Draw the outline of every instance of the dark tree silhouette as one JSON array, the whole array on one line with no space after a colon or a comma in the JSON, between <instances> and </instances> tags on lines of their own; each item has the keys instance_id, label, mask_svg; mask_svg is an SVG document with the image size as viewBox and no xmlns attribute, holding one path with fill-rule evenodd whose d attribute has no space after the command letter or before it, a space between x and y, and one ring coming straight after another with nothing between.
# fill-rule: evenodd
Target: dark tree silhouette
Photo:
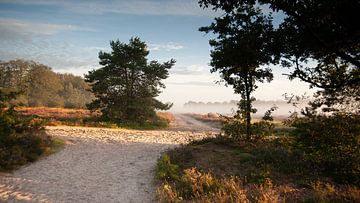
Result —
<instances>
[{"instance_id":1,"label":"dark tree silhouette","mask_svg":"<svg viewBox=\"0 0 360 203\"><path fill-rule=\"evenodd\" d=\"M234 0L199 0L200 7L206 8L211 7L215 10L220 10L225 13L214 21L223 23L237 25L238 32L246 32L250 29L242 25L243 20L235 17L239 16L248 15L249 7L255 10L258 8L262 9L262 13L269 13L269 17L275 14L281 14L283 18L279 25L271 29L267 29L267 33L271 34L271 38L268 42L273 44L272 49L267 50L267 54L271 55L273 60L268 61L275 64L280 62L285 67L292 67L293 69L288 75L290 79L298 78L309 83L311 87L317 87L325 90L318 93L326 98L322 104L334 104L346 102L338 95L340 91L345 94L359 96L357 91L360 81L360 56L359 52L360 48L360 27L358 21L360 18L360 2L355 0L332 1L320 0ZM263 39L263 33L255 33L254 41ZM262 15L253 16L253 22L264 17ZM275 24L280 23L274 21L270 24ZM227 22L226 23L226 19L231 19ZM234 35L232 32L228 35Z\"/></svg>"},{"instance_id":2,"label":"dark tree silhouette","mask_svg":"<svg viewBox=\"0 0 360 203\"><path fill-rule=\"evenodd\" d=\"M220 72L222 78L228 85L232 85L236 93L241 95L241 100L239 103L238 117L245 121L246 125L246 134L249 139L251 135L251 114L257 111L252 107L252 103L256 99L251 96L257 87L256 82L270 82L273 77L270 69L260 67L271 62L272 58L270 52L271 48L271 32L272 30L271 19L261 13L260 10L252 7L243 7L241 11L242 15L227 15L221 18L216 18L214 23L207 27L200 28L199 30L207 33L212 32L217 35L217 39L210 40L210 45L215 49L211 51L211 60L212 72Z\"/></svg>"}]
</instances>

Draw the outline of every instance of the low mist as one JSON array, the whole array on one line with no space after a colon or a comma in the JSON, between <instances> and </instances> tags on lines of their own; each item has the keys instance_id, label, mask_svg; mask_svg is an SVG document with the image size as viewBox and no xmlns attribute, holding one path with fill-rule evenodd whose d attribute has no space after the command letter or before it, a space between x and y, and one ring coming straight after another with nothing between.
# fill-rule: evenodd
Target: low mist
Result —
<instances>
[{"instance_id":1,"label":"low mist","mask_svg":"<svg viewBox=\"0 0 360 203\"><path fill-rule=\"evenodd\" d=\"M238 101L233 100L228 102L199 102L189 101L182 105L174 105L170 111L177 113L196 113L200 114L213 113L217 113L227 115L234 115L238 109L237 105ZM281 100L275 101L266 101L258 100L253 103L253 107L257 109L257 113L254 114L254 117L262 117L267 110L274 106L278 107L278 110L274 111L272 115L279 118L285 118L289 116L292 111L299 110L291 104Z\"/></svg>"}]
</instances>

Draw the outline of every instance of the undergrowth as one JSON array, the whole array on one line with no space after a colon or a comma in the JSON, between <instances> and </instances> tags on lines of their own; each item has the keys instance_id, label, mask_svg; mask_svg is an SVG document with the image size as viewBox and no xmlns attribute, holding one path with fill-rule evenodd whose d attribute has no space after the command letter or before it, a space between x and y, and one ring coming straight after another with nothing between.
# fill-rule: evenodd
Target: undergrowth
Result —
<instances>
[{"instance_id":1,"label":"undergrowth","mask_svg":"<svg viewBox=\"0 0 360 203\"><path fill-rule=\"evenodd\" d=\"M340 184L333 178L328 176L320 169L314 166L306 158L306 153L298 147L297 138L292 136L282 136L270 139L259 139L255 142L243 140L241 141L222 136L192 142L186 145L170 150L162 155L157 164L156 177L158 181L158 197L161 202L283 202L360 202L360 188L354 184Z\"/></svg>"},{"instance_id":2,"label":"undergrowth","mask_svg":"<svg viewBox=\"0 0 360 203\"><path fill-rule=\"evenodd\" d=\"M5 93L0 90L0 171L9 171L17 168L27 163L36 161L41 155L53 153L55 151L62 145L60 140L54 140L45 133L43 126L44 122L42 119L30 116L22 116L11 106L7 108L6 107L8 101L16 97L16 93Z\"/></svg>"}]
</instances>

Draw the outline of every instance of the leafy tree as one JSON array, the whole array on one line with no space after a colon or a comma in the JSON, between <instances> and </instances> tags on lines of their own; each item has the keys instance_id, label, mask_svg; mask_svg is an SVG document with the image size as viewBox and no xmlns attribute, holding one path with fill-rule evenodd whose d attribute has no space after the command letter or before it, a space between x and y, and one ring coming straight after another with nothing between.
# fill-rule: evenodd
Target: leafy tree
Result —
<instances>
[{"instance_id":1,"label":"leafy tree","mask_svg":"<svg viewBox=\"0 0 360 203\"><path fill-rule=\"evenodd\" d=\"M70 74L63 74L55 73L51 68L33 61L29 61L21 59L6 61L0 61L0 87L5 93L10 92L18 92L17 97L7 102L14 103L21 103L27 106L42 106L55 107L78 108L82 108L94 98L93 94L87 90L89 89L89 84L85 82L83 78L81 77Z\"/></svg>"},{"instance_id":2,"label":"leafy tree","mask_svg":"<svg viewBox=\"0 0 360 203\"><path fill-rule=\"evenodd\" d=\"M59 96L59 92L63 89L63 87L59 78L50 68L41 64L37 64L39 65L33 67L30 71L29 76L30 80L28 94L28 102L29 106L40 106L59 107L64 105L63 99Z\"/></svg>"},{"instance_id":3,"label":"leafy tree","mask_svg":"<svg viewBox=\"0 0 360 203\"><path fill-rule=\"evenodd\" d=\"M298 78L308 83L313 87L323 88L318 94L324 96L317 102L317 106L345 104L348 100L338 95L342 92L353 97L358 97L358 88L360 80L360 56L359 52L360 48L358 19L360 18L360 2L353 0L334 1L318 0L300 0L296 1L290 0L200 0L199 3L203 8L211 7L215 10L221 10L225 12L224 16L217 18L217 22L225 22L220 20L231 19L224 23L237 25L238 32L247 32L250 28L239 25L247 22L235 17L238 16L247 15L248 8L256 9L261 8L263 13L271 11L269 15L284 16L281 22L272 21L271 24L281 24L271 29L267 29L267 33L272 33L271 38L268 42L273 44L272 49L267 50L267 54L271 55L273 59L278 59L270 62L275 64L279 62L285 67L292 67L293 71L289 75L289 79ZM263 33L254 33L254 41L261 40ZM253 17L255 21L262 18L261 14ZM265 28L268 25L259 25ZM249 49L256 48L254 46Z\"/></svg>"},{"instance_id":4,"label":"leafy tree","mask_svg":"<svg viewBox=\"0 0 360 203\"><path fill-rule=\"evenodd\" d=\"M92 110L100 110L104 120L109 120L118 123L134 122L141 124L150 120L156 118L155 109L165 110L169 109L172 105L162 103L155 98L161 92L159 88L165 88L165 85L160 81L168 77L168 70L176 63L173 59L167 62L161 64L156 61L148 61L146 57L150 53L147 49L146 44L137 38L131 38L128 44L120 42L119 40L109 42L112 49L110 53L100 51L99 56L101 68L89 72L85 77L87 82L91 83L91 90L95 95L96 99L87 106Z\"/></svg>"},{"instance_id":5,"label":"leafy tree","mask_svg":"<svg viewBox=\"0 0 360 203\"><path fill-rule=\"evenodd\" d=\"M15 59L17 60L5 61L0 61L0 87L2 87L3 91L8 92L12 92L14 91L20 93L17 98L18 101L22 103L27 104L27 98L24 96L27 92L29 84L29 71L30 71L32 67L36 66L36 63L32 61L27 61L20 59Z\"/></svg>"},{"instance_id":6,"label":"leafy tree","mask_svg":"<svg viewBox=\"0 0 360 203\"><path fill-rule=\"evenodd\" d=\"M214 49L211 53L212 60L210 64L212 67L211 72L219 71L223 80L225 81L227 85L232 85L236 93L241 95L241 100L238 104L239 108L238 112L238 116L246 122L246 134L249 139L251 135L251 114L257 111L252 107L252 103L256 99L250 95L257 89L256 82L270 82L274 76L269 68L262 68L262 66L267 64L273 60L268 51L272 49L271 38L272 32L271 18L262 14L260 10L249 6L241 8L241 15L227 15L221 18L216 18L214 23L207 27L200 28L199 30L207 33L212 32L217 35L217 39L210 40L210 44Z\"/></svg>"},{"instance_id":7,"label":"leafy tree","mask_svg":"<svg viewBox=\"0 0 360 203\"><path fill-rule=\"evenodd\" d=\"M59 95L64 99L64 107L67 108L82 108L86 107L86 104L91 102L94 97L94 95L89 91L88 91L90 88L89 84L85 82L83 78L79 76L75 76L71 74L58 74L58 76L64 88L60 91Z\"/></svg>"}]
</instances>

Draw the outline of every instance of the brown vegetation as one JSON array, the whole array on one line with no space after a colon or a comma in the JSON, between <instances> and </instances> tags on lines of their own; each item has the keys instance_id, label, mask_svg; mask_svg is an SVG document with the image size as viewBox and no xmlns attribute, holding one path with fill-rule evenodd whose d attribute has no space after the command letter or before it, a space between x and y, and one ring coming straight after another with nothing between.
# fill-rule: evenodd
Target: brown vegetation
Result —
<instances>
[{"instance_id":1,"label":"brown vegetation","mask_svg":"<svg viewBox=\"0 0 360 203\"><path fill-rule=\"evenodd\" d=\"M71 109L59 108L39 107L19 107L15 110L24 115L34 115L43 118L55 118L53 119L60 118L87 118L95 115L99 115L96 113L92 113L88 110L84 109Z\"/></svg>"},{"instance_id":2,"label":"brown vegetation","mask_svg":"<svg viewBox=\"0 0 360 203\"><path fill-rule=\"evenodd\" d=\"M191 117L202 122L210 124L211 126L215 126L220 128L225 120L225 117L219 114L215 113L200 114L192 113L187 113L186 115Z\"/></svg>"},{"instance_id":3,"label":"brown vegetation","mask_svg":"<svg viewBox=\"0 0 360 203\"><path fill-rule=\"evenodd\" d=\"M160 119L167 120L169 122L174 122L176 119L174 115L172 113L168 112L158 112L156 113L157 115Z\"/></svg>"},{"instance_id":4,"label":"brown vegetation","mask_svg":"<svg viewBox=\"0 0 360 203\"><path fill-rule=\"evenodd\" d=\"M235 142L223 137L197 141L185 146L168 151L159 160L157 169L158 179L162 180L158 188L158 195L162 202L190 201L195 202L345 202L358 202L360 198L360 188L354 185L339 184L324 176L317 171L312 171L307 168L307 164L302 158L301 153L295 151L288 145L291 141L286 138L277 140L260 141L256 143L244 142Z\"/></svg>"},{"instance_id":5,"label":"brown vegetation","mask_svg":"<svg viewBox=\"0 0 360 203\"><path fill-rule=\"evenodd\" d=\"M16 107L16 111L23 115L28 116L37 116L45 120L47 125L52 126L67 125L72 126L107 127L116 127L116 125L110 123L102 122L98 122L97 119L101 114L100 112L92 112L86 109L72 109L60 108L38 107ZM169 112L157 112L156 114L160 119L170 123L175 121L175 116Z\"/></svg>"}]
</instances>

